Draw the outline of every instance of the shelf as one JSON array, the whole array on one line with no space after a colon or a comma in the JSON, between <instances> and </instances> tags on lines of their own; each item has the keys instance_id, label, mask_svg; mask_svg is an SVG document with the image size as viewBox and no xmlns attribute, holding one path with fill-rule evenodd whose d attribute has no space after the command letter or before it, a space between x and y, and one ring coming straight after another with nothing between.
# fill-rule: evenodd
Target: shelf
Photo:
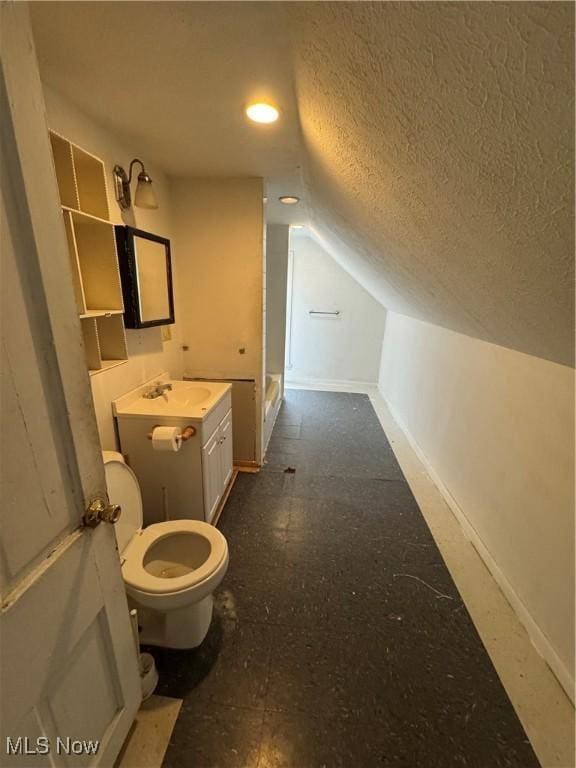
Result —
<instances>
[{"instance_id":1,"label":"shelf","mask_svg":"<svg viewBox=\"0 0 576 768\"><path fill-rule=\"evenodd\" d=\"M90 373L107 369L127 360L126 338L121 312L108 316L100 315L81 318L81 325L87 364Z\"/></svg>"},{"instance_id":2,"label":"shelf","mask_svg":"<svg viewBox=\"0 0 576 768\"><path fill-rule=\"evenodd\" d=\"M87 217L64 207L63 209L73 282L78 313L82 317L94 316L123 312L123 303L113 224L93 217Z\"/></svg>"},{"instance_id":3,"label":"shelf","mask_svg":"<svg viewBox=\"0 0 576 768\"><path fill-rule=\"evenodd\" d=\"M89 319L81 322L82 333L86 358L87 366L89 370L100 370L102 366L102 361L96 325L96 320Z\"/></svg>"},{"instance_id":4,"label":"shelf","mask_svg":"<svg viewBox=\"0 0 576 768\"><path fill-rule=\"evenodd\" d=\"M109 219L108 199L106 185L106 175L104 163L97 157L50 130L50 139L61 203L65 207L107 220Z\"/></svg>"},{"instance_id":5,"label":"shelf","mask_svg":"<svg viewBox=\"0 0 576 768\"><path fill-rule=\"evenodd\" d=\"M101 317L109 317L115 315L122 315L124 310L112 309L92 309L80 314L80 318L83 319Z\"/></svg>"},{"instance_id":6,"label":"shelf","mask_svg":"<svg viewBox=\"0 0 576 768\"><path fill-rule=\"evenodd\" d=\"M124 364L128 362L127 358L126 360L101 360L101 368L96 370L89 370L89 375L93 376L104 371Z\"/></svg>"},{"instance_id":7,"label":"shelf","mask_svg":"<svg viewBox=\"0 0 576 768\"><path fill-rule=\"evenodd\" d=\"M49 132L69 251L71 272L78 312L80 319L87 366L91 375L120 365L128 360L123 314L124 310L116 246L114 224L108 220L109 214L104 163L98 158L59 135Z\"/></svg>"},{"instance_id":8,"label":"shelf","mask_svg":"<svg viewBox=\"0 0 576 768\"><path fill-rule=\"evenodd\" d=\"M72 220L70 214L64 209L64 221L68 245L73 283L78 313L82 316L86 311L86 302L78 258L77 247Z\"/></svg>"},{"instance_id":9,"label":"shelf","mask_svg":"<svg viewBox=\"0 0 576 768\"><path fill-rule=\"evenodd\" d=\"M84 294L86 311L91 310L96 310L102 307L115 310L123 311L123 304L119 270L116 252L116 244L114 232L114 227L111 223L92 218L78 216L70 213L75 241L80 273Z\"/></svg>"},{"instance_id":10,"label":"shelf","mask_svg":"<svg viewBox=\"0 0 576 768\"><path fill-rule=\"evenodd\" d=\"M79 147L72 144L72 153L79 203L78 208L82 211L92 214L106 220L109 219L109 213L106 189L105 168L102 161Z\"/></svg>"},{"instance_id":11,"label":"shelf","mask_svg":"<svg viewBox=\"0 0 576 768\"><path fill-rule=\"evenodd\" d=\"M121 314L96 317L95 320L98 336L101 355L102 360L125 360L127 357L126 340L123 322L123 318Z\"/></svg>"},{"instance_id":12,"label":"shelf","mask_svg":"<svg viewBox=\"0 0 576 768\"><path fill-rule=\"evenodd\" d=\"M79 206L71 143L56 134L51 132L50 139L61 203L64 206L69 206L73 208L78 208Z\"/></svg>"},{"instance_id":13,"label":"shelf","mask_svg":"<svg viewBox=\"0 0 576 768\"><path fill-rule=\"evenodd\" d=\"M77 208L66 205L62 205L63 210L69 212L74 220L84 221L89 220L111 225L111 222L98 216L88 213Z\"/></svg>"}]
</instances>

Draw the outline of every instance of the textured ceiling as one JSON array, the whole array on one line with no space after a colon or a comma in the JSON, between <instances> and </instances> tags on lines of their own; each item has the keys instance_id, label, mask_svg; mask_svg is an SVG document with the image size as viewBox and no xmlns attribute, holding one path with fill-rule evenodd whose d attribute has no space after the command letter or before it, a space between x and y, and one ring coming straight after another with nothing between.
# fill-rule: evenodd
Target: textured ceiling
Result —
<instances>
[{"instance_id":1,"label":"textured ceiling","mask_svg":"<svg viewBox=\"0 0 576 768\"><path fill-rule=\"evenodd\" d=\"M386 306L470 335L569 364L573 354L573 5L558 3L423 3L303 3L292 9L296 92L307 157L305 165L313 227L333 246L332 253Z\"/></svg>"},{"instance_id":2,"label":"textured ceiling","mask_svg":"<svg viewBox=\"0 0 576 768\"><path fill-rule=\"evenodd\" d=\"M99 121L139 142L169 173L179 175L263 175L272 199L280 192L303 191L309 216L271 206L270 220L308 220L318 237L340 263L385 306L454 330L569 365L574 353L573 137L573 4L560 2L264 3L163 3L35 3L33 12L42 76ZM270 129L258 129L245 122L240 108L248 98L267 94L283 106L283 121Z\"/></svg>"}]
</instances>

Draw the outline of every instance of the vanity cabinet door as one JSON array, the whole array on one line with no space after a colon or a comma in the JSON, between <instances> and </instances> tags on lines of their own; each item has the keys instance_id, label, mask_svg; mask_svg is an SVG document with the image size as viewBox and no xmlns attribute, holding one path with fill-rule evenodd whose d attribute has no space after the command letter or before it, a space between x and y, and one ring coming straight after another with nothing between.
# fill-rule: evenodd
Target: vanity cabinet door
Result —
<instances>
[{"instance_id":1,"label":"vanity cabinet door","mask_svg":"<svg viewBox=\"0 0 576 768\"><path fill-rule=\"evenodd\" d=\"M220 429L217 429L202 450L202 465L204 493L204 502L205 518L206 522L211 522L220 501L222 494L222 480L220 440Z\"/></svg>"},{"instance_id":2,"label":"vanity cabinet door","mask_svg":"<svg viewBox=\"0 0 576 768\"><path fill-rule=\"evenodd\" d=\"M227 486L233 471L233 450L232 427L232 412L230 409L220 424L219 430L221 444L221 488L223 492Z\"/></svg>"}]
</instances>

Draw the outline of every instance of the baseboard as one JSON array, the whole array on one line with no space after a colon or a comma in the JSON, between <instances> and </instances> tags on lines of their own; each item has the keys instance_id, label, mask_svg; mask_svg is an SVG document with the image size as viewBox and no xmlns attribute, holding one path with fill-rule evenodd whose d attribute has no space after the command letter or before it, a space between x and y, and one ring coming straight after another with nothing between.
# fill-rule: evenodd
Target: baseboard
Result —
<instances>
[{"instance_id":1,"label":"baseboard","mask_svg":"<svg viewBox=\"0 0 576 768\"><path fill-rule=\"evenodd\" d=\"M234 469L240 472L244 472L255 473L260 472L261 466L258 462L254 461L234 461Z\"/></svg>"},{"instance_id":2,"label":"baseboard","mask_svg":"<svg viewBox=\"0 0 576 768\"><path fill-rule=\"evenodd\" d=\"M373 382L369 382L349 380L337 380L293 377L289 378L287 376L284 383L286 389L306 389L322 391L333 391L366 394L372 394L378 391L377 383Z\"/></svg>"},{"instance_id":3,"label":"baseboard","mask_svg":"<svg viewBox=\"0 0 576 768\"><path fill-rule=\"evenodd\" d=\"M394 420L404 435L410 446L423 465L427 473L462 528L465 536L474 547L514 611L519 620L525 628L534 647L550 668L571 701L575 703L575 681L546 636L542 631L482 540L480 536L433 467L424 453L384 393L378 387L378 393L384 401Z\"/></svg>"}]
</instances>

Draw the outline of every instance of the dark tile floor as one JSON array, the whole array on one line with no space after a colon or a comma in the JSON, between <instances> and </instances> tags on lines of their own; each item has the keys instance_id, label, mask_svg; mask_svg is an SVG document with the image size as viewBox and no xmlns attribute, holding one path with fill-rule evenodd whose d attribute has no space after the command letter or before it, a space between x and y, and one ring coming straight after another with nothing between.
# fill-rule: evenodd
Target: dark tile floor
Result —
<instances>
[{"instance_id":1,"label":"dark tile floor","mask_svg":"<svg viewBox=\"0 0 576 768\"><path fill-rule=\"evenodd\" d=\"M537 767L538 762L459 595L366 396L326 392L288 391L270 444L267 467L258 475L240 475L219 523L230 547L230 570L218 592L213 624L203 646L191 652L154 650L160 674L158 693L185 699L164 762L164 768L368 768Z\"/></svg>"}]
</instances>

